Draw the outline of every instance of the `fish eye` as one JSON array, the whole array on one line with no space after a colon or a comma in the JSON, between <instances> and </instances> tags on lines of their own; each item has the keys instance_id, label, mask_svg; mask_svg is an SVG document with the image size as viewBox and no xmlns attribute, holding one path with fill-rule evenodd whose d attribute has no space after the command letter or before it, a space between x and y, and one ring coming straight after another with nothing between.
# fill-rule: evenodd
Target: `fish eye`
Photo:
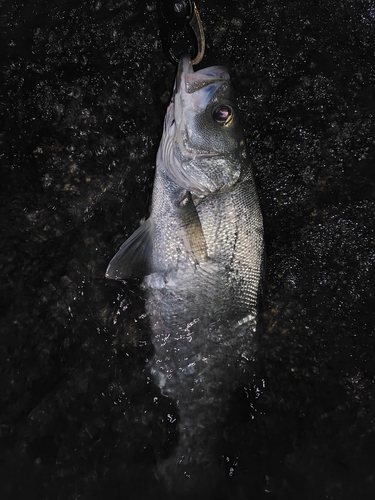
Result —
<instances>
[{"instance_id":1,"label":"fish eye","mask_svg":"<svg viewBox=\"0 0 375 500\"><path fill-rule=\"evenodd\" d=\"M233 110L230 106L226 105L219 105L214 109L213 113L213 117L215 121L221 125L227 125L232 122L234 113L233 114Z\"/></svg>"}]
</instances>

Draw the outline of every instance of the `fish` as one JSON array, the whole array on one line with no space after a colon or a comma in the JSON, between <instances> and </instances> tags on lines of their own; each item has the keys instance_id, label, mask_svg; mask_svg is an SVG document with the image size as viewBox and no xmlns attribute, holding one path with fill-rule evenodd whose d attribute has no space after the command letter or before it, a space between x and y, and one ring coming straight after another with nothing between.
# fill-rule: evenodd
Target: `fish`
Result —
<instances>
[{"instance_id":1,"label":"fish","mask_svg":"<svg viewBox=\"0 0 375 500\"><path fill-rule=\"evenodd\" d=\"M262 214L239 112L229 74L224 66L213 66L194 71L189 54L180 57L172 97L165 116L163 132L156 158L156 167L149 218L125 241L108 265L105 277L122 281L134 277L143 277L142 286L146 295L146 309L152 330L151 337L155 352L150 364L151 373L162 394L175 402L179 411L178 441L170 456L158 462L158 473L178 492L184 487L180 481L187 480L186 491L192 486L194 477L208 476L217 460L214 450L220 435L220 424L224 422L230 394L250 376L256 350L257 312L264 265L264 235Z\"/></svg>"}]
</instances>

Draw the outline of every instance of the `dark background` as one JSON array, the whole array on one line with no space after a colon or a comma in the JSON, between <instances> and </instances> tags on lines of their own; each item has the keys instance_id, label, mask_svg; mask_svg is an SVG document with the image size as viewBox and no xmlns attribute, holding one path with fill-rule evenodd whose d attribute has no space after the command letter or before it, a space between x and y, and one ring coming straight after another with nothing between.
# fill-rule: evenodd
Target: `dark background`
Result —
<instances>
[{"instance_id":1,"label":"dark background","mask_svg":"<svg viewBox=\"0 0 375 500\"><path fill-rule=\"evenodd\" d=\"M168 451L176 432L173 403L163 399L145 369L152 350L138 282L123 285L103 279L110 258L146 215L157 149L175 72L161 50L155 1L77 0L1 1L0 57L1 61L1 192L0 493L0 499L98 499L165 499L165 494L152 473L155 457ZM227 429L235 459L225 473L233 487L232 499L273 500L368 500L375 498L374 226L375 148L375 5L373 1L199 1L208 47L203 64L227 64L233 77L264 214L267 254L256 381L233 404L233 426Z\"/></svg>"}]
</instances>

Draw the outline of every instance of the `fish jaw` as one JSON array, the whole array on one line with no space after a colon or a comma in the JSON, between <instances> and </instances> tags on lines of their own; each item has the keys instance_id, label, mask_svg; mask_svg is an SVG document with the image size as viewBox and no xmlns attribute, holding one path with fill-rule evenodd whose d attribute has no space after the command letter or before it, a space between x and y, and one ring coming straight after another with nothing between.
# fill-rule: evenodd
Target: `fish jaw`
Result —
<instances>
[{"instance_id":1,"label":"fish jaw","mask_svg":"<svg viewBox=\"0 0 375 500\"><path fill-rule=\"evenodd\" d=\"M174 93L166 114L163 137L158 152L158 163L178 186L187 190L197 197L202 197L219 191L235 184L241 175L246 154L244 137L239 122L239 115L229 77L225 68L221 66L214 66L194 72L189 56L183 56L180 61L175 82ZM230 109L234 118L228 126L216 122L214 117L218 109Z\"/></svg>"}]
</instances>

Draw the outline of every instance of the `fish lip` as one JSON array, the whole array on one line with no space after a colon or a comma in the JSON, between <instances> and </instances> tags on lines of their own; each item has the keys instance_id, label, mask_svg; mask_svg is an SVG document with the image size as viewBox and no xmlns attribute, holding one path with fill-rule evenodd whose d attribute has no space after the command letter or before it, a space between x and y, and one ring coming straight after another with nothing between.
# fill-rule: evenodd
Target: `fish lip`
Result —
<instances>
[{"instance_id":1,"label":"fish lip","mask_svg":"<svg viewBox=\"0 0 375 500\"><path fill-rule=\"evenodd\" d=\"M186 78L187 74L195 72L191 63L191 59L189 54L185 54L180 57L177 73L176 80L176 86L174 94L177 94L182 92L186 92Z\"/></svg>"}]
</instances>

